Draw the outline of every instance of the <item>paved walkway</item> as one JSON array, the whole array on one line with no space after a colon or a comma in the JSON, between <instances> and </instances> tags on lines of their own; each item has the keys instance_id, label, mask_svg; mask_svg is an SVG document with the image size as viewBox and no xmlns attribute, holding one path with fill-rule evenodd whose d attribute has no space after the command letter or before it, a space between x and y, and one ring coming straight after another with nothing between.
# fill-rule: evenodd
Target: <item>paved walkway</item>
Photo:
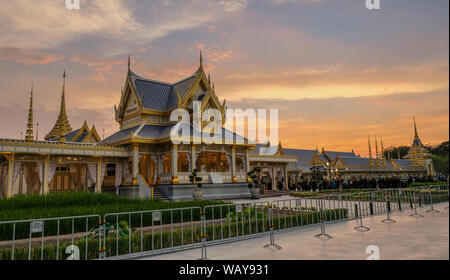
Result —
<instances>
[{"instance_id":1,"label":"paved walkway","mask_svg":"<svg viewBox=\"0 0 450 280\"><path fill-rule=\"evenodd\" d=\"M410 260L449 259L449 209L444 209L449 203L434 206L442 212L436 214L424 213L430 208L424 207L417 211L425 217L410 217L411 210L393 213L391 217L398 223L380 223L386 217L381 215L368 218L363 221L364 225L370 227L370 232L360 232L354 229L357 224L356 220L327 225L326 230L333 238L329 240L322 240L313 236L320 232L319 228L300 229L290 232L275 234L275 242L281 246L281 250L262 247L269 242L269 236L208 247L208 257L213 260L280 260L291 259L306 260L329 259L334 260L338 259L365 260L369 255L365 253L368 245L376 245L380 250L380 259L387 259L398 260L403 259ZM196 260L202 255L199 248L165 255L142 258L147 260L154 259L162 259L166 260L175 259Z\"/></svg>"}]
</instances>

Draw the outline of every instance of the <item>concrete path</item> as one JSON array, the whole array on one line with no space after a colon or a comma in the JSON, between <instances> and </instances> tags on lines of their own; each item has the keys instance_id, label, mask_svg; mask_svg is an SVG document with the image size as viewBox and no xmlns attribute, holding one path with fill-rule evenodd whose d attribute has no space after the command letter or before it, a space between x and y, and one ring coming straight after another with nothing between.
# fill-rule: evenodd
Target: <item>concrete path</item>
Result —
<instances>
[{"instance_id":1,"label":"concrete path","mask_svg":"<svg viewBox=\"0 0 450 280\"><path fill-rule=\"evenodd\" d=\"M371 229L367 232L360 232L353 228L358 225L359 221L344 222L327 225L326 232L334 237L328 241L313 237L321 231L318 227L298 230L284 233L276 233L275 242L283 248L279 250L262 247L269 242L269 236L208 247L208 257L213 260L283 260L287 259L302 260L317 260L321 259L338 260L342 259L353 260L364 260L370 255L365 253L368 245L378 245L381 260L410 260L449 259L449 210L443 208L448 206L448 202L434 207L441 212L436 214L425 213L428 207L421 208L417 211L425 216L417 218L408 216L414 212L409 209L402 212L396 212L390 217L398 222L394 223L380 223L386 216L380 215L364 219L363 224ZM192 260L200 259L201 253L200 248L164 255L142 258L146 260L158 259L169 260L173 259Z\"/></svg>"}]
</instances>

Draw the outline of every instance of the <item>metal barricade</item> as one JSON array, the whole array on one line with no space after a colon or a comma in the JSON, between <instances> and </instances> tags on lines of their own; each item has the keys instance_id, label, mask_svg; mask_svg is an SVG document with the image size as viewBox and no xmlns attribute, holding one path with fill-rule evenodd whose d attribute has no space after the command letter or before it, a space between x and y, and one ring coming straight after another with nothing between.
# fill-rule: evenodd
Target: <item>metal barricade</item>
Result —
<instances>
[{"instance_id":1,"label":"metal barricade","mask_svg":"<svg viewBox=\"0 0 450 280\"><path fill-rule=\"evenodd\" d=\"M243 239L266 233L269 231L268 220L268 210L270 206L269 202L265 201L259 201L261 202L249 203L229 204L205 206L203 210L205 218L205 225L204 230L206 235L205 242L210 243L219 243L231 241L237 239Z\"/></svg>"},{"instance_id":2,"label":"metal barricade","mask_svg":"<svg viewBox=\"0 0 450 280\"><path fill-rule=\"evenodd\" d=\"M115 213L109 213L104 216L102 227L103 237L103 258L108 259L129 258L146 256L176 251L200 246L202 237L202 224L201 215L202 209L199 207L189 207L187 208L180 208L127 212Z\"/></svg>"},{"instance_id":3,"label":"metal barricade","mask_svg":"<svg viewBox=\"0 0 450 280\"><path fill-rule=\"evenodd\" d=\"M100 229L101 217L98 215L87 215L85 216L75 216L51 218L10 221L0 222L0 260L83 260L98 259L100 255L102 238Z\"/></svg>"}]
</instances>

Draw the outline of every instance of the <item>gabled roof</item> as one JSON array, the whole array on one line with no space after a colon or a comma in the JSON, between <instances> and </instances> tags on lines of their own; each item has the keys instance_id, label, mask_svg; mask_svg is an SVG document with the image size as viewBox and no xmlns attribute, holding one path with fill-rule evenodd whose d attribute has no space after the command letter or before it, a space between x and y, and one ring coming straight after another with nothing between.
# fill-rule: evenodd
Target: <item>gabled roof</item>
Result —
<instances>
[{"instance_id":1,"label":"gabled roof","mask_svg":"<svg viewBox=\"0 0 450 280\"><path fill-rule=\"evenodd\" d=\"M110 145L129 138L133 135L133 137L139 137L154 140L158 140L170 137L171 129L177 124L173 124L166 126L152 125L148 124L144 124L121 130L108 137L99 143L101 145ZM226 129L222 127L222 139L224 141L226 133L230 133L233 137L233 141L238 141L241 143L248 144L248 139ZM179 128L187 128L184 126L189 126L191 138L194 134L194 129L192 125L185 123L181 123Z\"/></svg>"},{"instance_id":2,"label":"gabled roof","mask_svg":"<svg viewBox=\"0 0 450 280\"><path fill-rule=\"evenodd\" d=\"M295 156L297 156L301 161L302 159L307 160L312 160L314 156L318 151L316 150L298 149L287 149L285 148L284 150L285 154Z\"/></svg>"},{"instance_id":3,"label":"gabled roof","mask_svg":"<svg viewBox=\"0 0 450 280\"><path fill-rule=\"evenodd\" d=\"M89 140L89 138L94 137L95 141L97 142L101 140L95 128L94 124L90 130L89 128L86 121L85 121L82 127L78 129L72 131L63 135L62 137L65 138L66 142L70 142L81 143L85 142ZM60 137L56 137L56 138L49 139L49 141L58 141Z\"/></svg>"},{"instance_id":4,"label":"gabled roof","mask_svg":"<svg viewBox=\"0 0 450 280\"><path fill-rule=\"evenodd\" d=\"M400 168L405 169L413 168L412 167L412 161L408 160L398 159L392 159L396 165L397 164Z\"/></svg>"},{"instance_id":5,"label":"gabled roof","mask_svg":"<svg viewBox=\"0 0 450 280\"><path fill-rule=\"evenodd\" d=\"M359 157L353 152L345 152L333 151L329 151L325 150L325 154L331 159L329 160L335 160L336 158L336 156L343 157Z\"/></svg>"},{"instance_id":6,"label":"gabled roof","mask_svg":"<svg viewBox=\"0 0 450 280\"><path fill-rule=\"evenodd\" d=\"M339 160L341 160L346 166L350 168L351 167L370 168L369 163L369 158L352 157L340 156L339 155Z\"/></svg>"},{"instance_id":7,"label":"gabled roof","mask_svg":"<svg viewBox=\"0 0 450 280\"><path fill-rule=\"evenodd\" d=\"M198 73L198 71L192 75L182 80L175 83L168 83L149 79L141 77L130 71L129 74L139 98L142 102L143 109L165 112L177 108L178 102L177 91L181 98L185 95L190 85L195 79Z\"/></svg>"}]
</instances>

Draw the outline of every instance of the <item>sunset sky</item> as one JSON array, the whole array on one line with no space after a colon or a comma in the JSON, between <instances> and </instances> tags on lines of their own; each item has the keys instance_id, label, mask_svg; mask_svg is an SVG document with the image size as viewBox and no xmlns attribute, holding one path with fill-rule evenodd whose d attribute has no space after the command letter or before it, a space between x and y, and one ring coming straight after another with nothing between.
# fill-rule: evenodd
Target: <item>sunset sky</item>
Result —
<instances>
[{"instance_id":1,"label":"sunset sky","mask_svg":"<svg viewBox=\"0 0 450 280\"><path fill-rule=\"evenodd\" d=\"M449 0L381 0L381 10L366 10L365 0L157 0L81 0L81 10L67 10L64 0L0 0L0 138L19 138L26 128L30 86L34 83L34 118L39 124L40 140L51 129L58 115L63 70L68 71L66 106L72 128L78 129L86 119L89 125L95 124L101 136L104 128L106 137L118 130L113 107L119 103L120 91L126 76L128 54L132 56L132 70L138 75L162 81L173 82L193 74L199 63L198 52L203 51L205 69L211 76L220 99L226 99L229 107L244 108L279 108L279 137L284 147L312 149L316 147L367 154L367 134L382 136L385 146L410 145L413 137L413 116L416 117L419 133L424 143L436 144L449 139Z\"/></svg>"}]
</instances>

